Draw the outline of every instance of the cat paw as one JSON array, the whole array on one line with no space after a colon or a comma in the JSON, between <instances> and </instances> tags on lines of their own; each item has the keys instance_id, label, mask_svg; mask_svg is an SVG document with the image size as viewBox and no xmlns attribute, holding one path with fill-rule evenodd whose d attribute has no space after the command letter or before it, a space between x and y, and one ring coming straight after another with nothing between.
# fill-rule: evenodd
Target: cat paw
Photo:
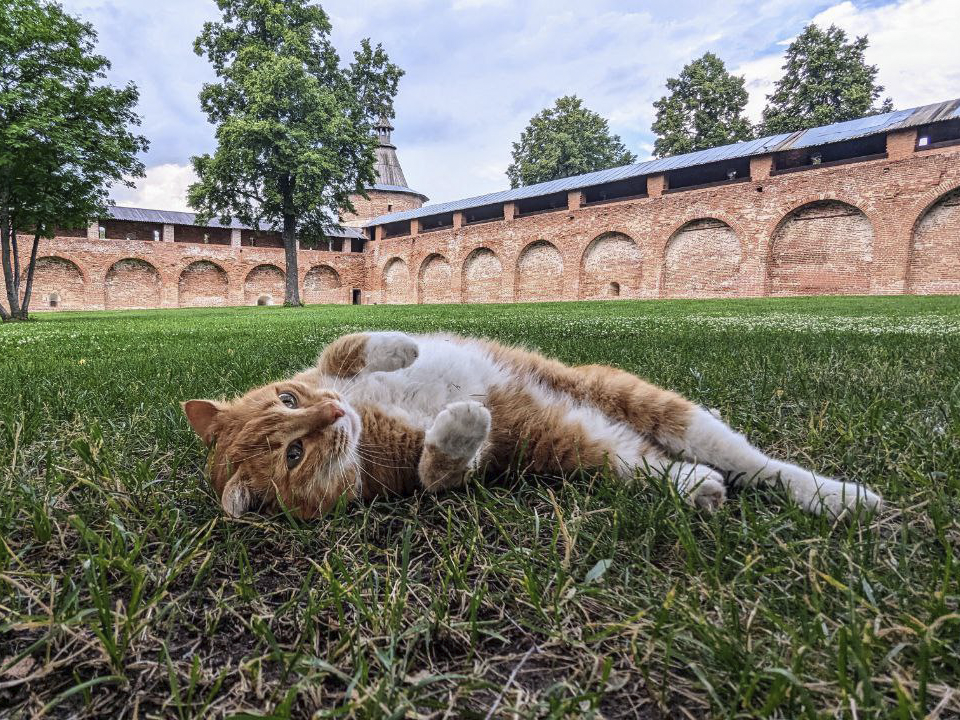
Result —
<instances>
[{"instance_id":1,"label":"cat paw","mask_svg":"<svg viewBox=\"0 0 960 720\"><path fill-rule=\"evenodd\" d=\"M697 465L690 471L684 471L678 483L678 488L685 496L687 501L696 508L709 513L718 510L725 501L726 497L726 488L722 474L708 467Z\"/></svg>"},{"instance_id":2,"label":"cat paw","mask_svg":"<svg viewBox=\"0 0 960 720\"><path fill-rule=\"evenodd\" d=\"M719 509L726 499L726 490L722 479L707 478L703 480L692 490L688 496L689 499L696 508L708 512L713 512Z\"/></svg>"},{"instance_id":3,"label":"cat paw","mask_svg":"<svg viewBox=\"0 0 960 720\"><path fill-rule=\"evenodd\" d=\"M370 371L392 372L408 367L414 363L418 356L419 352L416 341L408 335L398 332L379 332L368 335L366 346L366 368Z\"/></svg>"},{"instance_id":4,"label":"cat paw","mask_svg":"<svg viewBox=\"0 0 960 720\"><path fill-rule=\"evenodd\" d=\"M425 442L434 446L446 455L455 458L472 458L478 451L489 434L491 423L491 414L481 403L473 401L451 403L438 414L426 435Z\"/></svg>"},{"instance_id":5,"label":"cat paw","mask_svg":"<svg viewBox=\"0 0 960 720\"><path fill-rule=\"evenodd\" d=\"M859 510L870 512L877 512L882 506L882 497L864 486L857 483L836 481L822 478L817 489L805 503L806 509L816 514L829 514L836 519L847 512L855 512Z\"/></svg>"}]
</instances>

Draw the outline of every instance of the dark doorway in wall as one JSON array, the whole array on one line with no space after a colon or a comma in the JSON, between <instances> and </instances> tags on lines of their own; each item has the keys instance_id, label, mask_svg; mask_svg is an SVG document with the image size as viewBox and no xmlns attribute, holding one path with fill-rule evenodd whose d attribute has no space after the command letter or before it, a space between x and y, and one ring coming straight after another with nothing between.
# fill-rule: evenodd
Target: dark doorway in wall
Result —
<instances>
[{"instance_id":1,"label":"dark doorway in wall","mask_svg":"<svg viewBox=\"0 0 960 720\"><path fill-rule=\"evenodd\" d=\"M361 290L355 287L352 291L352 305L361 305Z\"/></svg>"}]
</instances>

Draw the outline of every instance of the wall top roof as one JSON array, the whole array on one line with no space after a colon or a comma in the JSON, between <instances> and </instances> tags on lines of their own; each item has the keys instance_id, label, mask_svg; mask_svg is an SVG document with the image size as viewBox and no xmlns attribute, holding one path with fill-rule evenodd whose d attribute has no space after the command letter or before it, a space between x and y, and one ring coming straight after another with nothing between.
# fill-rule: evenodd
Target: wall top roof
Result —
<instances>
[{"instance_id":1,"label":"wall top roof","mask_svg":"<svg viewBox=\"0 0 960 720\"><path fill-rule=\"evenodd\" d=\"M875 115L792 133L786 133L674 156L653 159L639 163L555 180L464 199L424 206L418 209L392 213L373 218L366 223L367 227L478 207L574 190L600 184L722 161L767 154L790 149L797 149L859 138L941 121L960 118L960 98L910 109Z\"/></svg>"},{"instance_id":2,"label":"wall top roof","mask_svg":"<svg viewBox=\"0 0 960 720\"><path fill-rule=\"evenodd\" d=\"M196 213L187 212L157 210L117 206L110 206L108 210L110 219L133 222L145 222L178 225L196 226ZM338 228L332 227L325 230L327 236L362 239L366 237L361 230L353 227L344 227ZM213 218L202 227L210 227L247 230L253 228L233 220L227 225L220 223L218 219ZM264 231L280 231L271 227L263 227Z\"/></svg>"}]
</instances>

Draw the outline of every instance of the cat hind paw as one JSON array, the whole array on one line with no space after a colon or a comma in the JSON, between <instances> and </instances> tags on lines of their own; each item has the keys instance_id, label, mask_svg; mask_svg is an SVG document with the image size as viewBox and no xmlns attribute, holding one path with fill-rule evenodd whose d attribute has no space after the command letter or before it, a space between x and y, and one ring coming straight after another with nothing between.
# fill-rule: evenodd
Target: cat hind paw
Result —
<instances>
[{"instance_id":1,"label":"cat hind paw","mask_svg":"<svg viewBox=\"0 0 960 720\"><path fill-rule=\"evenodd\" d=\"M470 458L475 455L489 435L491 424L491 414L481 403L473 401L451 403L437 415L425 438L426 443L434 446L446 455L457 458Z\"/></svg>"}]
</instances>

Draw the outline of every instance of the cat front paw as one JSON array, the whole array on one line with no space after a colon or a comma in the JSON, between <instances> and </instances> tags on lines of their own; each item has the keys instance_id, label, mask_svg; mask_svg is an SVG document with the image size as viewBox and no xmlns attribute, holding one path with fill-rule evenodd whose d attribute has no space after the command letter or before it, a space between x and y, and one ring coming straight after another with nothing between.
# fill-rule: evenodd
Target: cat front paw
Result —
<instances>
[{"instance_id":1,"label":"cat front paw","mask_svg":"<svg viewBox=\"0 0 960 720\"><path fill-rule=\"evenodd\" d=\"M400 332L379 332L369 334L366 345L366 368L370 371L392 372L408 367L415 362L419 354L417 343L412 337Z\"/></svg>"},{"instance_id":2,"label":"cat front paw","mask_svg":"<svg viewBox=\"0 0 960 720\"><path fill-rule=\"evenodd\" d=\"M491 414L481 403L473 401L451 403L438 414L426 435L425 442L433 446L451 458L472 458L479 450L489 434L491 426Z\"/></svg>"}]
</instances>

